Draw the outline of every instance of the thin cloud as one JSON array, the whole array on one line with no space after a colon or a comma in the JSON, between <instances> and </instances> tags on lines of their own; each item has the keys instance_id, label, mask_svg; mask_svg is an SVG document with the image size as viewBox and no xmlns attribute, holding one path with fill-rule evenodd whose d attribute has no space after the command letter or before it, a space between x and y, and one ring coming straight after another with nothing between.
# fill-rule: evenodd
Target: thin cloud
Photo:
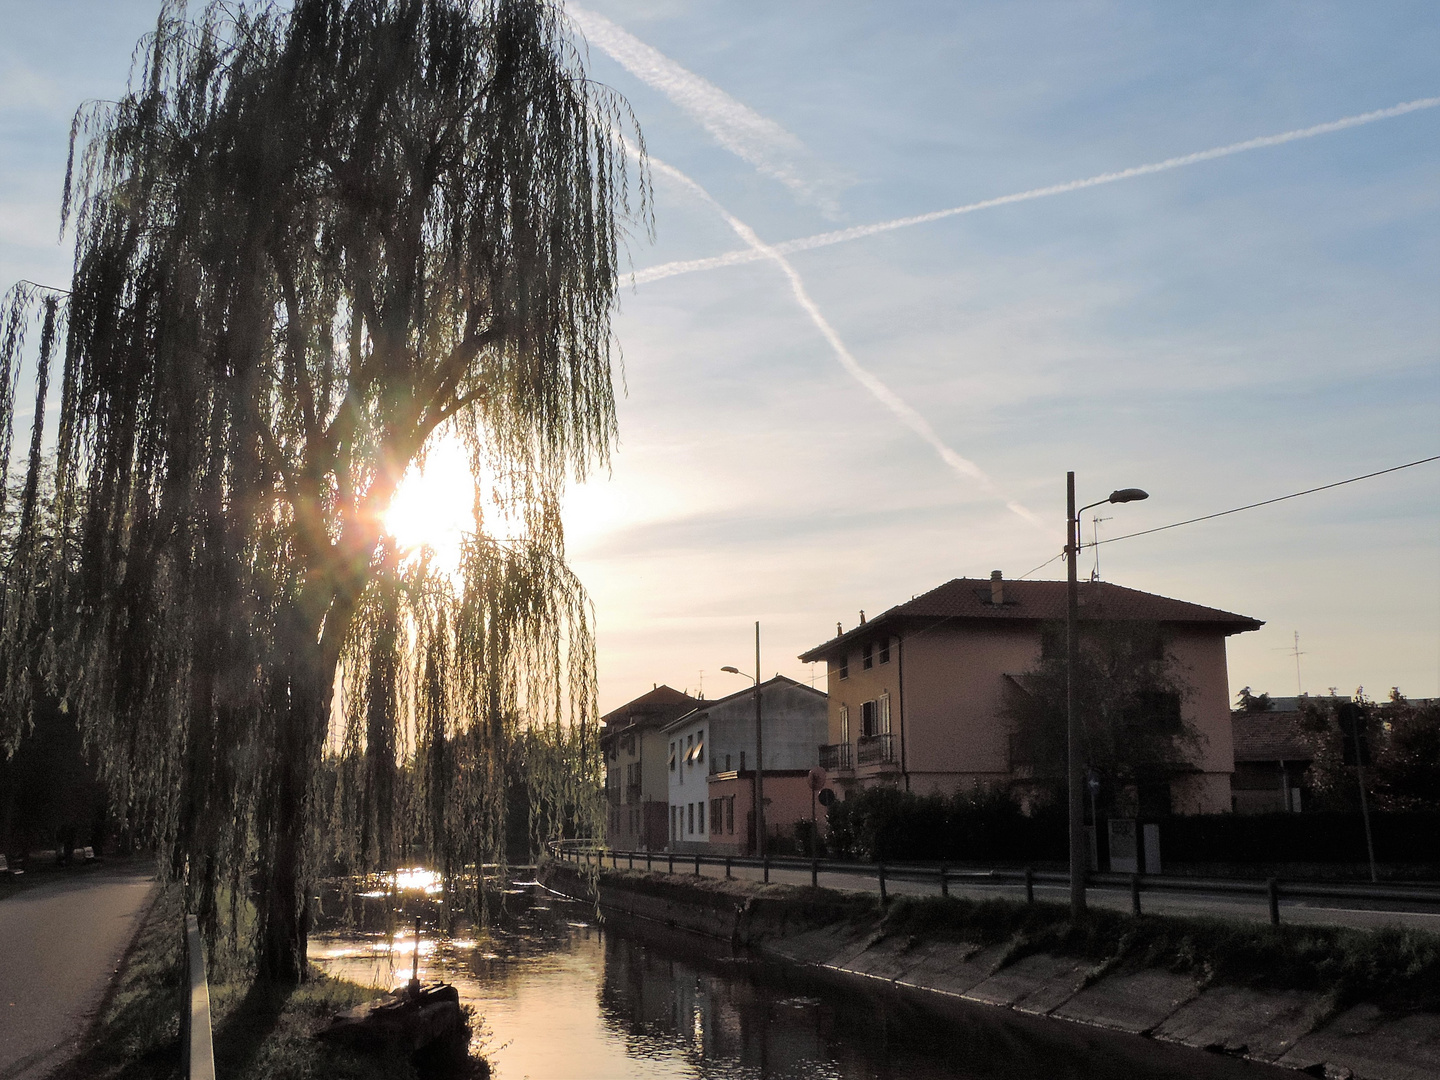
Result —
<instances>
[{"instance_id":1,"label":"thin cloud","mask_svg":"<svg viewBox=\"0 0 1440 1080\"><path fill-rule=\"evenodd\" d=\"M1258 149L1277 146L1440 106L1440 97L1428 97L1299 129L1251 139L1160 161L918 215L823 233L772 245L772 251L784 255L815 249L996 207L1053 196L1158 173ZM636 272L632 278L637 285L688 273L747 263L771 257L751 247L712 257L666 263Z\"/></svg>"},{"instance_id":2,"label":"thin cloud","mask_svg":"<svg viewBox=\"0 0 1440 1080\"><path fill-rule=\"evenodd\" d=\"M793 191L804 200L816 204L831 215L837 211L832 191L839 185L833 171L821 164L797 137L776 122L757 113L704 78L692 72L597 13L569 4L566 11L588 39L646 84L660 91L701 125L720 145Z\"/></svg>"},{"instance_id":3,"label":"thin cloud","mask_svg":"<svg viewBox=\"0 0 1440 1080\"><path fill-rule=\"evenodd\" d=\"M843 368L903 424L930 446L944 464L958 475L976 484L985 493L999 495L995 483L976 463L961 455L945 443L926 419L858 361L810 296L801 277L787 258L772 245L768 245L745 223L734 216L704 188L686 174L652 156L649 161L652 168L685 187L713 208L739 237L760 257L774 262L786 277L797 302L826 340ZM1039 528L1045 527L1035 514L1012 498L1003 501L1007 509Z\"/></svg>"}]
</instances>

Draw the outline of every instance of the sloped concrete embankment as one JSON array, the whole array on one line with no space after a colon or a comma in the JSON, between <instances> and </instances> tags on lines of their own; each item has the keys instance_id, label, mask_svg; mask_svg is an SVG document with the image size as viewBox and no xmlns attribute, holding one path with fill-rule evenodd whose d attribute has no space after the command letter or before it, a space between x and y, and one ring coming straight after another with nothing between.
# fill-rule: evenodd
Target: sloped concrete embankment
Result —
<instances>
[{"instance_id":1,"label":"sloped concrete embankment","mask_svg":"<svg viewBox=\"0 0 1440 1080\"><path fill-rule=\"evenodd\" d=\"M1043 953L1025 954L1012 943L981 945L886 935L872 900L823 890L623 871L603 871L598 882L601 910L698 934L833 977L880 982L938 1004L955 1000L1013 1010L1022 1014L1097 1027L1329 1077L1362 1080L1435 1080L1440 1077L1440 1015L1428 1013L1391 1014L1363 1002L1336 1013L1326 989L1275 991L1225 985L1204 986L1193 976L1160 969L1134 970ZM594 899L593 885L571 867L551 866L543 879L559 892Z\"/></svg>"}]
</instances>

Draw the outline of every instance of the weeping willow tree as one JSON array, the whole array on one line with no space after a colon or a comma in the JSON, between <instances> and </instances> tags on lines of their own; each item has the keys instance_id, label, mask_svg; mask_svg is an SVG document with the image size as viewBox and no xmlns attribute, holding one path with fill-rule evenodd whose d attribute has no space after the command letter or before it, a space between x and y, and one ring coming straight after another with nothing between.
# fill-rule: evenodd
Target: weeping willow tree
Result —
<instances>
[{"instance_id":1,"label":"weeping willow tree","mask_svg":"<svg viewBox=\"0 0 1440 1080\"><path fill-rule=\"evenodd\" d=\"M628 159L618 128L634 126L621 100L587 79L558 8L541 0L298 0L290 8L168 4L140 49L127 95L76 114L61 213L77 236L69 290L12 289L0 325L0 469L5 468L26 334L39 324L36 430L29 475L37 476L50 366L61 374L50 521L64 556L49 562L59 617L36 629L37 513L20 522L5 580L3 744L13 749L28 724L22 683L40 667L77 713L122 811L146 826L213 932L223 893L254 898L260 974L285 981L305 977L308 888L327 851L360 851L377 865L392 857L397 829L414 829L450 874L495 852L505 816L504 756L534 743L533 770L556 806L586 807L595 766L592 625L583 591L565 566L557 503L564 484L605 459L615 434L610 318L626 226L649 221L644 165ZM509 524L504 538L477 527L456 576L398 559L381 520L404 473L445 432L459 438ZM327 802L316 783L334 728L363 764Z\"/></svg>"}]
</instances>

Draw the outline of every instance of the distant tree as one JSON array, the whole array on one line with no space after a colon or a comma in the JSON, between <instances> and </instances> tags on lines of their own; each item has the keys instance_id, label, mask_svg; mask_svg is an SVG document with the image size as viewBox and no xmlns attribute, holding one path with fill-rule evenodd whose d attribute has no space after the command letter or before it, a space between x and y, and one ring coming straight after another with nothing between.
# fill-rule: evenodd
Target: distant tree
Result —
<instances>
[{"instance_id":1,"label":"distant tree","mask_svg":"<svg viewBox=\"0 0 1440 1080\"><path fill-rule=\"evenodd\" d=\"M1084 760L1102 779L1102 800L1107 800L1126 787L1145 789L1163 784L1173 772L1183 769L1202 735L1183 715L1183 703L1190 691L1165 648L1161 629L1153 624L1098 621L1082 622L1078 664L1075 674L1077 707L1082 723ZM1011 729L1012 760L1028 766L1034 777L1063 783L1067 757L1067 679L1063 625L1045 627L1043 633L1047 644L1037 665L1018 677L1002 709Z\"/></svg>"},{"instance_id":2,"label":"distant tree","mask_svg":"<svg viewBox=\"0 0 1440 1080\"><path fill-rule=\"evenodd\" d=\"M1411 703L1393 688L1389 700L1380 704L1365 699L1363 688L1356 691L1361 736L1368 752L1368 764L1364 768L1367 791L1377 809L1389 811L1440 811L1440 702ZM1316 754L1306 777L1316 809L1349 810L1359 808L1358 777L1353 755L1347 755L1335 701L1302 702L1302 717L1316 744Z\"/></svg>"},{"instance_id":3,"label":"distant tree","mask_svg":"<svg viewBox=\"0 0 1440 1080\"><path fill-rule=\"evenodd\" d=\"M1274 705L1268 693L1253 695L1250 687L1246 686L1241 689L1237 697L1236 711L1243 713L1262 713L1270 711Z\"/></svg>"},{"instance_id":4,"label":"distant tree","mask_svg":"<svg viewBox=\"0 0 1440 1080\"><path fill-rule=\"evenodd\" d=\"M220 894L256 898L259 970L280 981L305 977L309 886L326 843L382 866L393 855L399 808L428 823L426 841L453 881L465 866L504 856L506 767L523 729L544 733L545 752L525 756L534 807L569 807L584 820L596 774L592 622L587 599L565 564L557 500L565 482L605 459L615 434L610 323L624 221L647 219L645 179L634 218L628 201L624 103L587 78L558 8L542 0L309 0L249 7L214 1L192 20L180 2L165 3L155 33L144 41L128 94L77 113L61 214L76 230L75 273L65 293L22 284L8 295L0 338L0 387L13 387L29 327L41 320L39 426L52 354L61 365L53 520L75 560L62 566L56 601L72 616L45 631L48 671L81 724L118 802L149 832L214 933ZM438 431L463 438L492 505L453 580L426 563L401 569L383 540L383 515L401 478ZM6 701L24 697L34 627L46 624L19 572L6 575ZM340 738L364 763L345 783L319 786L338 670L345 677ZM29 712L6 710L0 745L15 748ZM14 399L0 391L1 462L7 461ZM34 524L20 524L16 568L34 564Z\"/></svg>"}]
</instances>

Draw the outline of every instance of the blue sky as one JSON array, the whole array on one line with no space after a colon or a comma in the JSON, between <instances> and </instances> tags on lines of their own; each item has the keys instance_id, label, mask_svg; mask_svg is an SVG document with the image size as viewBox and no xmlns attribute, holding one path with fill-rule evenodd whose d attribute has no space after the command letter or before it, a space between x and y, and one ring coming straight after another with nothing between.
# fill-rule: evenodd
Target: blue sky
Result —
<instances>
[{"instance_id":1,"label":"blue sky","mask_svg":"<svg viewBox=\"0 0 1440 1080\"><path fill-rule=\"evenodd\" d=\"M1063 540L1064 471L1076 469L1085 503L1124 485L1149 489L1149 502L1109 509L1100 536L1163 524L1440 453L1440 108L1425 108L1328 134L787 255L814 309L802 309L786 271L772 259L643 281L624 291L615 329L625 357L620 448L609 471L575 492L567 509L573 559L598 605L602 707L664 681L714 696L738 687L718 667L749 664L753 619L764 623L766 671L809 677L794 655L857 620L958 575L1021 574L1056 554ZM635 270L745 249L726 213L766 244L953 207L1440 96L1440 15L1431 4L819 4L590 0L577 15L589 34L592 72L630 99L657 161L656 241L631 244ZM1104 579L1253 615L1266 628L1231 640L1231 684L1294 693L1293 633L1299 631L1304 689L1440 694L1440 462L1246 514L1100 548ZM1 3L0 57L0 279L64 280L68 249L53 242L68 118L81 99L116 95L154 3ZM856 362L986 479L956 469L842 365L818 315ZM715 92L638 71L626 33Z\"/></svg>"}]
</instances>

